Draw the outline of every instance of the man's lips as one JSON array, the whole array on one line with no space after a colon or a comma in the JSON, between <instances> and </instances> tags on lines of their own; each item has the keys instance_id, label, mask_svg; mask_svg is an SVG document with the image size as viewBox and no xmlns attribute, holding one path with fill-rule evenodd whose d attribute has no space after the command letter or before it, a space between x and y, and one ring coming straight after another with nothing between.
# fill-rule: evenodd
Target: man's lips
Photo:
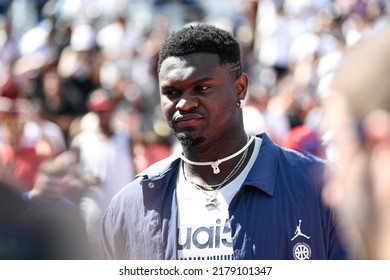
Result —
<instances>
[{"instance_id":1,"label":"man's lips","mask_svg":"<svg viewBox=\"0 0 390 280\"><path fill-rule=\"evenodd\" d=\"M199 123L203 118L203 117L199 115L192 114L190 115L182 115L175 118L174 119L175 124L176 124L179 129L193 128L199 124Z\"/></svg>"}]
</instances>

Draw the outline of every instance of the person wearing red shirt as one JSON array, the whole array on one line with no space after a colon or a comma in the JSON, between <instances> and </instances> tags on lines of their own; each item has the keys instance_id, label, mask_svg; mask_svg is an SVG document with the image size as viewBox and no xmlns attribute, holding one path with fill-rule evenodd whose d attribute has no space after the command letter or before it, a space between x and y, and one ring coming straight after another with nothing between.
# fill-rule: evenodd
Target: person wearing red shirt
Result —
<instances>
[{"instance_id":1,"label":"person wearing red shirt","mask_svg":"<svg viewBox=\"0 0 390 280\"><path fill-rule=\"evenodd\" d=\"M36 142L33 146L25 147L21 142L24 121L17 102L7 100L3 98L1 99L0 122L1 133L4 140L0 144L0 168L1 166L0 178L16 185L23 191L28 191L32 188L39 165L42 161L51 157L51 153L50 144L44 140Z\"/></svg>"}]
</instances>

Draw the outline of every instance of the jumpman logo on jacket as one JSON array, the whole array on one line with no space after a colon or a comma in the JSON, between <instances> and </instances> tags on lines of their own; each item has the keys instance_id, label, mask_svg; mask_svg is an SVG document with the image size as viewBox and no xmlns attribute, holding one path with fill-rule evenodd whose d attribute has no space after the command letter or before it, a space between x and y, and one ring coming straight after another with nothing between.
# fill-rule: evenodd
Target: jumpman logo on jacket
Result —
<instances>
[{"instance_id":1,"label":"jumpman logo on jacket","mask_svg":"<svg viewBox=\"0 0 390 280\"><path fill-rule=\"evenodd\" d=\"M302 236L306 238L306 239L310 239L310 236L308 236L302 233L301 228L301 224L302 220L299 220L299 223L297 227L295 232L295 236L291 239L291 241L298 237L298 236Z\"/></svg>"}]
</instances>

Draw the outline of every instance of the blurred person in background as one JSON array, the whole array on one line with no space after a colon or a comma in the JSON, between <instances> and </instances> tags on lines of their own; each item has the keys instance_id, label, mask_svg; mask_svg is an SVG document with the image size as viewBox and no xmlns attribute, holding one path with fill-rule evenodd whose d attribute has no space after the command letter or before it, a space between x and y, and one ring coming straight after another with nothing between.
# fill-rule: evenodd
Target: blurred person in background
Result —
<instances>
[{"instance_id":1,"label":"blurred person in background","mask_svg":"<svg viewBox=\"0 0 390 280\"><path fill-rule=\"evenodd\" d=\"M99 63L98 51L96 47L95 34L94 28L88 23L81 20L79 22L75 21L73 25L71 26L70 41L69 45L65 47L59 55L57 67L57 72L62 81L64 94L73 111L79 116L88 112L87 103L89 95L99 84L98 71L99 73Z\"/></svg>"},{"instance_id":2,"label":"blurred person in background","mask_svg":"<svg viewBox=\"0 0 390 280\"><path fill-rule=\"evenodd\" d=\"M332 134L331 142L336 152L337 165L334 169L330 169L327 178L327 186L324 190L324 199L328 204L336 209L341 219L343 239L348 248L352 258L361 259L390 259L390 88L390 26L383 29L364 38L351 48L336 70L330 85L330 93L324 100L324 106L323 128Z\"/></svg>"},{"instance_id":3,"label":"blurred person in background","mask_svg":"<svg viewBox=\"0 0 390 280\"><path fill-rule=\"evenodd\" d=\"M35 183L31 191L23 192L4 175L5 169L1 165L0 172L0 259L49 260L69 259L74 260L96 258L96 244L91 244L86 233L86 226L80 211L80 201L85 191L91 184L91 179L80 171L77 166L76 154L69 152L63 152L54 159L49 159L42 162L39 167Z\"/></svg>"},{"instance_id":4,"label":"blurred person in background","mask_svg":"<svg viewBox=\"0 0 390 280\"><path fill-rule=\"evenodd\" d=\"M134 140L133 145L133 151L136 174L142 171L146 168L152 165L152 164L169 156L173 153L171 140L168 136L159 135L154 131L147 131L143 133L139 133L138 137Z\"/></svg>"},{"instance_id":5,"label":"blurred person in background","mask_svg":"<svg viewBox=\"0 0 390 280\"><path fill-rule=\"evenodd\" d=\"M92 92L88 100L87 105L89 112L82 120L81 131L74 136L71 142L71 148L78 150L80 162L80 164L84 171L100 179L103 198L102 210L106 207L111 199L128 181L132 180L135 172L132 151L132 143L130 135L125 131L123 127L115 125L116 107L117 105L109 92L102 88L98 88Z\"/></svg>"},{"instance_id":6,"label":"blurred person in background","mask_svg":"<svg viewBox=\"0 0 390 280\"><path fill-rule=\"evenodd\" d=\"M86 234L87 234L89 258L94 259L102 259L103 255L100 244L101 228L101 220L103 213L102 205L104 205L103 194L101 187L101 183L98 177L90 174L84 174L83 179L87 183L87 187L83 193L80 199L79 205L80 213L85 225Z\"/></svg>"},{"instance_id":7,"label":"blurred person in background","mask_svg":"<svg viewBox=\"0 0 390 280\"><path fill-rule=\"evenodd\" d=\"M60 128L65 139L66 147L68 147L69 141L70 128L71 124L75 119L81 117L78 109L73 107L71 97L67 92L64 85L64 81L57 72L55 68L49 68L42 75L42 92L36 98L40 108L41 117L56 124Z\"/></svg>"},{"instance_id":8,"label":"blurred person in background","mask_svg":"<svg viewBox=\"0 0 390 280\"><path fill-rule=\"evenodd\" d=\"M74 152L67 151L59 155L55 158L44 161L39 165L39 169L35 183L31 191L24 193L24 197L29 202L28 206L22 215L23 223L27 228L31 228L35 235L36 241L40 246L40 254L35 258L44 259L68 259L72 260L85 259L91 259L92 248L90 248L86 231L85 222L81 214L80 205L80 200L89 186L89 182L81 171L77 165L77 156Z\"/></svg>"},{"instance_id":9,"label":"blurred person in background","mask_svg":"<svg viewBox=\"0 0 390 280\"><path fill-rule=\"evenodd\" d=\"M55 156L51 141L44 138L39 139L39 141L34 142L29 145L24 145L24 126L27 121L26 117L28 114L28 104L24 99L11 100L4 97L0 97L0 121L1 129L0 133L2 140L0 143L0 160L3 166L8 170L8 174L12 174L14 180L14 185L18 186L21 190L26 191L31 190L34 184L39 165L44 160Z\"/></svg>"},{"instance_id":10,"label":"blurred person in background","mask_svg":"<svg viewBox=\"0 0 390 280\"><path fill-rule=\"evenodd\" d=\"M299 125L292 128L287 134L281 144L281 146L295 150L302 153L309 153L316 156L323 158L325 157L324 151L325 147L323 147L321 136L315 131L309 127L305 125Z\"/></svg>"},{"instance_id":11,"label":"blurred person in background","mask_svg":"<svg viewBox=\"0 0 390 280\"><path fill-rule=\"evenodd\" d=\"M133 143L132 136L133 129L138 127L136 118L129 116L134 113L126 104L120 103L106 90L102 88L98 88L92 92L88 100L87 105L89 113L82 117L77 125L79 130L70 138L70 149L78 154L80 168L89 176L92 185L87 189L80 201L81 212L86 224L86 227L90 248L94 248L92 255L93 258L103 258L99 249L100 241L101 221L103 213L108 204L111 199L128 181L133 179L136 167L133 155Z\"/></svg>"},{"instance_id":12,"label":"blurred person in background","mask_svg":"<svg viewBox=\"0 0 390 280\"><path fill-rule=\"evenodd\" d=\"M20 220L20 216L29 204L23 199L21 191L8 182L5 182L5 178L0 173L0 260L11 259L30 259L34 254L32 245L28 238L29 233L24 228ZM3 168L0 165L0 170Z\"/></svg>"},{"instance_id":13,"label":"blurred person in background","mask_svg":"<svg viewBox=\"0 0 390 280\"><path fill-rule=\"evenodd\" d=\"M24 100L26 105L26 120L23 129L23 145L28 146L32 146L36 143L42 141L47 141L50 145L50 154L54 156L58 155L66 150L67 146L65 136L60 126L45 117L43 106L40 100L36 99L30 99L28 100Z\"/></svg>"}]
</instances>

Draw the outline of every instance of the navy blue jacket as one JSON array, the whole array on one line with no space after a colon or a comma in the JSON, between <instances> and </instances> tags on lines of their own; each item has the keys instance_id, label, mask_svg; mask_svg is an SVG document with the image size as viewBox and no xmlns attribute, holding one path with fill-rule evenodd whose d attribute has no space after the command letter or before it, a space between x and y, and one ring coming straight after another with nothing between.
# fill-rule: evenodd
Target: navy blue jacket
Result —
<instances>
[{"instance_id":1,"label":"navy blue jacket","mask_svg":"<svg viewBox=\"0 0 390 280\"><path fill-rule=\"evenodd\" d=\"M270 260L285 259L344 259L346 255L339 241L334 213L325 207L321 199L321 189L323 185L323 175L324 161L313 156L305 155L275 145L265 133L257 136L263 139L259 154L242 186L229 205L234 255L234 259L265 259ZM103 218L102 235L102 242L107 259L177 259L177 205L175 192L177 175L180 159L175 155L155 164L140 174L114 197Z\"/></svg>"}]
</instances>

